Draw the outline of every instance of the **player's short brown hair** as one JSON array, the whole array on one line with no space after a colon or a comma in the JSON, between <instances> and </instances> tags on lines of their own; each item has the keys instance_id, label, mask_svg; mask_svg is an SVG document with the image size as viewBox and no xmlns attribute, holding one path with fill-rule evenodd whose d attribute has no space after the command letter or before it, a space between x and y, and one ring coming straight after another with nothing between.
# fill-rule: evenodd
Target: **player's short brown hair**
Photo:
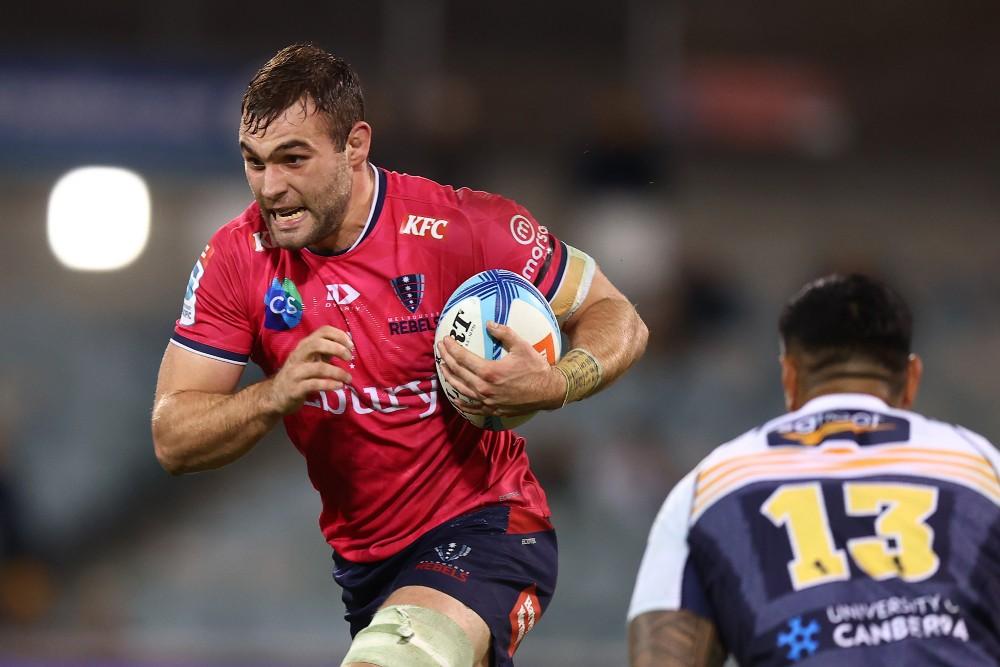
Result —
<instances>
[{"instance_id":1,"label":"player's short brown hair","mask_svg":"<svg viewBox=\"0 0 1000 667\"><path fill-rule=\"evenodd\" d=\"M265 131L272 122L295 103L308 99L315 104L317 113L323 113L328 121L332 137L338 150L342 150L348 134L355 123L364 119L364 99L358 76L347 62L312 44L296 44L284 48L272 57L252 78L242 98L241 115L242 128L251 134Z\"/></svg>"}]
</instances>

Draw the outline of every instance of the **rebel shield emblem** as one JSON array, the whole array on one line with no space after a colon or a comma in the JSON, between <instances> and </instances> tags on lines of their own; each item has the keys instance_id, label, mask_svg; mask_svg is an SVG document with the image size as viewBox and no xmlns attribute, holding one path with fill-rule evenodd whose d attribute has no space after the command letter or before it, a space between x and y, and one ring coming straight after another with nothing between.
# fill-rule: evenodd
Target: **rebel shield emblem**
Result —
<instances>
[{"instance_id":1,"label":"rebel shield emblem","mask_svg":"<svg viewBox=\"0 0 1000 667\"><path fill-rule=\"evenodd\" d=\"M467 555L471 552L471 547L464 545L460 545L456 543L450 543L446 545L440 545L434 548L441 561L446 562L457 560Z\"/></svg>"},{"instance_id":2,"label":"rebel shield emblem","mask_svg":"<svg viewBox=\"0 0 1000 667\"><path fill-rule=\"evenodd\" d=\"M423 274L406 274L392 279L391 283L397 296L406 309L411 313L414 313L420 305L423 297L425 284L425 278Z\"/></svg>"}]
</instances>

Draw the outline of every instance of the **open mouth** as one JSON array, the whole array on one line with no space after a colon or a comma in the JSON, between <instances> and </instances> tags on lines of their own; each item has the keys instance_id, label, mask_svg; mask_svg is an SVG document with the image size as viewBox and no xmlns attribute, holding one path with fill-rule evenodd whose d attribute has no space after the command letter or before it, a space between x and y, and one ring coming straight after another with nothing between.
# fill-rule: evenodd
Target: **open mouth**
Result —
<instances>
[{"instance_id":1,"label":"open mouth","mask_svg":"<svg viewBox=\"0 0 1000 667\"><path fill-rule=\"evenodd\" d=\"M306 210L304 207L293 207L295 208L272 209L271 213L272 221L278 226L282 228L287 228L299 222Z\"/></svg>"}]
</instances>

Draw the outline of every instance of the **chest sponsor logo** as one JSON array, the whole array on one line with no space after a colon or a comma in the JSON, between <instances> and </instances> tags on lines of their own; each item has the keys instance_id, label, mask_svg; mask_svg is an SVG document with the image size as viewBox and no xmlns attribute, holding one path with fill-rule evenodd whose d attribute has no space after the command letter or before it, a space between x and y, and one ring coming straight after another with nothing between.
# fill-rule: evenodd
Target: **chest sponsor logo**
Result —
<instances>
[{"instance_id":1,"label":"chest sponsor logo","mask_svg":"<svg viewBox=\"0 0 1000 667\"><path fill-rule=\"evenodd\" d=\"M793 445L814 447L830 440L850 440L861 446L908 441L910 434L910 426L908 421L898 417L863 410L838 410L807 415L781 425L767 434L768 446Z\"/></svg>"},{"instance_id":2,"label":"chest sponsor logo","mask_svg":"<svg viewBox=\"0 0 1000 667\"><path fill-rule=\"evenodd\" d=\"M326 301L333 302L339 305L348 305L355 301L360 295L358 291L348 284L326 284L327 294Z\"/></svg>"},{"instance_id":3,"label":"chest sponsor logo","mask_svg":"<svg viewBox=\"0 0 1000 667\"><path fill-rule=\"evenodd\" d=\"M375 413L388 414L409 409L420 409L419 418L424 419L435 413L437 407L438 385L436 376L428 379L415 380L392 387L358 387L351 386L334 391L319 391L315 398L305 401L304 405L312 408L316 408L330 414L341 415L349 411L359 415L367 415Z\"/></svg>"},{"instance_id":4,"label":"chest sponsor logo","mask_svg":"<svg viewBox=\"0 0 1000 667\"><path fill-rule=\"evenodd\" d=\"M428 235L435 239L443 239L446 227L450 221L447 220L413 215L409 215L406 221L402 222L399 231L400 234L424 237Z\"/></svg>"},{"instance_id":5,"label":"chest sponsor logo","mask_svg":"<svg viewBox=\"0 0 1000 667\"><path fill-rule=\"evenodd\" d=\"M277 247L273 242L268 231L253 232L249 237L251 248L256 252L263 252L269 249L273 249Z\"/></svg>"},{"instance_id":6,"label":"chest sponsor logo","mask_svg":"<svg viewBox=\"0 0 1000 667\"><path fill-rule=\"evenodd\" d=\"M265 313L265 327L272 330L283 331L293 328L301 322L304 311L304 307L301 296L293 282L287 278L280 281L275 277L264 297Z\"/></svg>"},{"instance_id":7,"label":"chest sponsor logo","mask_svg":"<svg viewBox=\"0 0 1000 667\"><path fill-rule=\"evenodd\" d=\"M194 325L196 318L196 311L197 291L206 269L215 250L207 244L193 268L189 278L183 302L181 316L179 321L181 325L187 326Z\"/></svg>"},{"instance_id":8,"label":"chest sponsor logo","mask_svg":"<svg viewBox=\"0 0 1000 667\"><path fill-rule=\"evenodd\" d=\"M952 600L938 593L912 597L896 596L857 602L838 603L822 609L813 609L792 618L762 635L757 642L773 645L776 659L768 663L791 665L815 656L837 652L841 649L852 649L881 646L905 641L910 643L934 640L933 648L928 648L928 655L940 657L951 653L951 649L944 649L945 642L969 643L970 633L964 610ZM829 664L849 664L849 658L827 660ZM849 655L861 655L853 651Z\"/></svg>"},{"instance_id":9,"label":"chest sponsor logo","mask_svg":"<svg viewBox=\"0 0 1000 667\"><path fill-rule=\"evenodd\" d=\"M420 305L422 301L425 289L425 278L424 274L406 274L394 278L390 281L396 295L402 304L410 313L414 313Z\"/></svg>"}]
</instances>

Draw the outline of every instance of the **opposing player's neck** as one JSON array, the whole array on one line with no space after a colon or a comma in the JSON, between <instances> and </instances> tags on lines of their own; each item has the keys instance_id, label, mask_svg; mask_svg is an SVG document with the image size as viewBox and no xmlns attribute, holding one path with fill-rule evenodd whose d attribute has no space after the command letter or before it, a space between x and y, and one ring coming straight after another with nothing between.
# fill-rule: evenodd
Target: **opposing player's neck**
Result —
<instances>
[{"instance_id":1,"label":"opposing player's neck","mask_svg":"<svg viewBox=\"0 0 1000 667\"><path fill-rule=\"evenodd\" d=\"M851 393L852 394L867 394L878 398L891 407L900 407L900 392L896 390L886 381L875 378L838 378L806 387L797 396L792 409L797 410L814 398L826 395Z\"/></svg>"}]
</instances>

